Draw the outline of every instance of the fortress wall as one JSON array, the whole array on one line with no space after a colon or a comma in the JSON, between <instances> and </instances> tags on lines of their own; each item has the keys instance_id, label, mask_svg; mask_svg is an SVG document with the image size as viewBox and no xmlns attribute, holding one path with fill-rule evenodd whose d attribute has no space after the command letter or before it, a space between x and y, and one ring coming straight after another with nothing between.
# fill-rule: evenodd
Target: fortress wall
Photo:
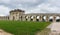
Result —
<instances>
[{"instance_id":1,"label":"fortress wall","mask_svg":"<svg viewBox=\"0 0 60 35\"><path fill-rule=\"evenodd\" d=\"M9 16L0 16L0 20L9 20Z\"/></svg>"},{"instance_id":2,"label":"fortress wall","mask_svg":"<svg viewBox=\"0 0 60 35\"><path fill-rule=\"evenodd\" d=\"M50 21L49 17L53 16L52 21L52 22L55 21L56 23L56 17L59 16L60 17L60 13L33 13L25 14L25 11L18 9L14 9L16 10L12 10L10 11L10 15L8 16L0 16L0 20L13 20L26 21L46 21L46 22ZM60 19L59 17L59 22L60 20ZM43 18L46 17L45 19Z\"/></svg>"},{"instance_id":3,"label":"fortress wall","mask_svg":"<svg viewBox=\"0 0 60 35\"><path fill-rule=\"evenodd\" d=\"M22 19L23 21L45 21L48 22L50 19L49 18L52 16L53 18L52 18L52 23L53 21L56 22L56 17L59 16L59 19L60 19L60 14L45 14L43 13L43 14L24 14L24 15L20 15L20 18L19 19ZM45 15L46 16L45 20L43 20ZM33 16L33 19L31 20L32 15ZM39 19L37 20L37 18L39 16ZM22 18L21 17L22 16ZM59 21L60 21L60 20Z\"/></svg>"},{"instance_id":4,"label":"fortress wall","mask_svg":"<svg viewBox=\"0 0 60 35\"><path fill-rule=\"evenodd\" d=\"M45 20L47 22L49 21L49 18L50 16L53 16L53 19L51 19L56 22L56 18L58 16L60 17L59 15L60 15L60 14L20 14L20 15L19 14L14 14L14 15L10 14L9 16L0 16L0 20L19 20L19 21L44 21L43 18L44 16L46 16L46 19ZM40 17L37 19L38 16ZM32 16L34 17L32 18ZM60 18L59 18L60 19ZM60 21L60 20L59 21Z\"/></svg>"}]
</instances>

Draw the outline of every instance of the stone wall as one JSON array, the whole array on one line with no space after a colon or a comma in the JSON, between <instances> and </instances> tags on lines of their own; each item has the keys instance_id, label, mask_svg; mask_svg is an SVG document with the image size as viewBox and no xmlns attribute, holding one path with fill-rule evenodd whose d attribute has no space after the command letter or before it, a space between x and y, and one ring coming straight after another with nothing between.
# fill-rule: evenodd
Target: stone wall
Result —
<instances>
[{"instance_id":1,"label":"stone wall","mask_svg":"<svg viewBox=\"0 0 60 35\"><path fill-rule=\"evenodd\" d=\"M12 10L11 9L10 14L9 16L0 16L0 20L14 20L27 21L43 21L50 22L48 21L56 22L56 17L59 16L59 20L57 21L60 21L60 13L35 13L25 14L25 11L18 9L14 9L16 10ZM54 17L52 19L48 19L52 16ZM45 19L43 18L46 17Z\"/></svg>"},{"instance_id":2,"label":"stone wall","mask_svg":"<svg viewBox=\"0 0 60 35\"><path fill-rule=\"evenodd\" d=\"M0 20L9 20L9 16L0 16Z\"/></svg>"}]
</instances>

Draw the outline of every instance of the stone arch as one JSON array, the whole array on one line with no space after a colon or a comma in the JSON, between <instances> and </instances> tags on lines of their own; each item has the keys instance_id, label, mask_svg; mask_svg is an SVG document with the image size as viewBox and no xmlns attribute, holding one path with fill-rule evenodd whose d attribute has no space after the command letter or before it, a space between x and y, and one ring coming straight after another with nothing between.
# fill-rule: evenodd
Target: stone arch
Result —
<instances>
[{"instance_id":1,"label":"stone arch","mask_svg":"<svg viewBox=\"0 0 60 35\"><path fill-rule=\"evenodd\" d=\"M29 20L33 21L34 16L30 16L31 19Z\"/></svg>"},{"instance_id":2,"label":"stone arch","mask_svg":"<svg viewBox=\"0 0 60 35\"><path fill-rule=\"evenodd\" d=\"M50 22L53 22L53 16L50 16L49 19Z\"/></svg>"},{"instance_id":3,"label":"stone arch","mask_svg":"<svg viewBox=\"0 0 60 35\"><path fill-rule=\"evenodd\" d=\"M49 16L48 15L44 15L43 17L43 21L48 21L49 20Z\"/></svg>"},{"instance_id":4,"label":"stone arch","mask_svg":"<svg viewBox=\"0 0 60 35\"><path fill-rule=\"evenodd\" d=\"M28 21L28 16L25 16L26 21Z\"/></svg>"},{"instance_id":5,"label":"stone arch","mask_svg":"<svg viewBox=\"0 0 60 35\"><path fill-rule=\"evenodd\" d=\"M60 17L58 16L56 16L56 22L60 22Z\"/></svg>"},{"instance_id":6,"label":"stone arch","mask_svg":"<svg viewBox=\"0 0 60 35\"><path fill-rule=\"evenodd\" d=\"M36 21L39 21L40 17L38 14L36 17Z\"/></svg>"},{"instance_id":7,"label":"stone arch","mask_svg":"<svg viewBox=\"0 0 60 35\"><path fill-rule=\"evenodd\" d=\"M42 17L42 21L45 21L45 17L47 16L43 15Z\"/></svg>"}]
</instances>

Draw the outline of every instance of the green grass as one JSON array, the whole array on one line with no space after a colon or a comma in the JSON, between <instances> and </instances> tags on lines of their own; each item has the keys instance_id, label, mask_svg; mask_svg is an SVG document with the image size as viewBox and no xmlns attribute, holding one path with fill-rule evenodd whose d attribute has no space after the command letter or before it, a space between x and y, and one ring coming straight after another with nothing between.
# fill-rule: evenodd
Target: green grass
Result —
<instances>
[{"instance_id":1,"label":"green grass","mask_svg":"<svg viewBox=\"0 0 60 35\"><path fill-rule=\"evenodd\" d=\"M47 26L51 23L49 22L36 22L28 21L30 22L26 21L0 21L0 28L6 31L15 35L34 35L35 32L43 30L45 27L46 29L46 25Z\"/></svg>"}]
</instances>

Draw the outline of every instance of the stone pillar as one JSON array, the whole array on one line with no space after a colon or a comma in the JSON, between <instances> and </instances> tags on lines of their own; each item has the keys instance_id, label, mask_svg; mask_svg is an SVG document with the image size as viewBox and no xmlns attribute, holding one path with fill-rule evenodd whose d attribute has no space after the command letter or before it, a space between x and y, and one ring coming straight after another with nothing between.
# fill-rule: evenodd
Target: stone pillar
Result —
<instances>
[{"instance_id":1,"label":"stone pillar","mask_svg":"<svg viewBox=\"0 0 60 35\"><path fill-rule=\"evenodd\" d=\"M39 16L39 21L41 21L41 18L40 20L41 16Z\"/></svg>"},{"instance_id":2,"label":"stone pillar","mask_svg":"<svg viewBox=\"0 0 60 35\"><path fill-rule=\"evenodd\" d=\"M56 22L56 16L53 16L53 22Z\"/></svg>"},{"instance_id":3,"label":"stone pillar","mask_svg":"<svg viewBox=\"0 0 60 35\"><path fill-rule=\"evenodd\" d=\"M43 21L43 17L44 16L40 15L40 21Z\"/></svg>"},{"instance_id":4,"label":"stone pillar","mask_svg":"<svg viewBox=\"0 0 60 35\"><path fill-rule=\"evenodd\" d=\"M34 14L33 19L33 21L36 21L36 16Z\"/></svg>"},{"instance_id":5,"label":"stone pillar","mask_svg":"<svg viewBox=\"0 0 60 35\"><path fill-rule=\"evenodd\" d=\"M24 15L22 18L22 21L26 21L26 17Z\"/></svg>"},{"instance_id":6,"label":"stone pillar","mask_svg":"<svg viewBox=\"0 0 60 35\"><path fill-rule=\"evenodd\" d=\"M31 18L29 17L31 16L28 16L28 20L29 22Z\"/></svg>"},{"instance_id":7,"label":"stone pillar","mask_svg":"<svg viewBox=\"0 0 60 35\"><path fill-rule=\"evenodd\" d=\"M46 16L46 22L50 21L49 20L49 16Z\"/></svg>"}]
</instances>

